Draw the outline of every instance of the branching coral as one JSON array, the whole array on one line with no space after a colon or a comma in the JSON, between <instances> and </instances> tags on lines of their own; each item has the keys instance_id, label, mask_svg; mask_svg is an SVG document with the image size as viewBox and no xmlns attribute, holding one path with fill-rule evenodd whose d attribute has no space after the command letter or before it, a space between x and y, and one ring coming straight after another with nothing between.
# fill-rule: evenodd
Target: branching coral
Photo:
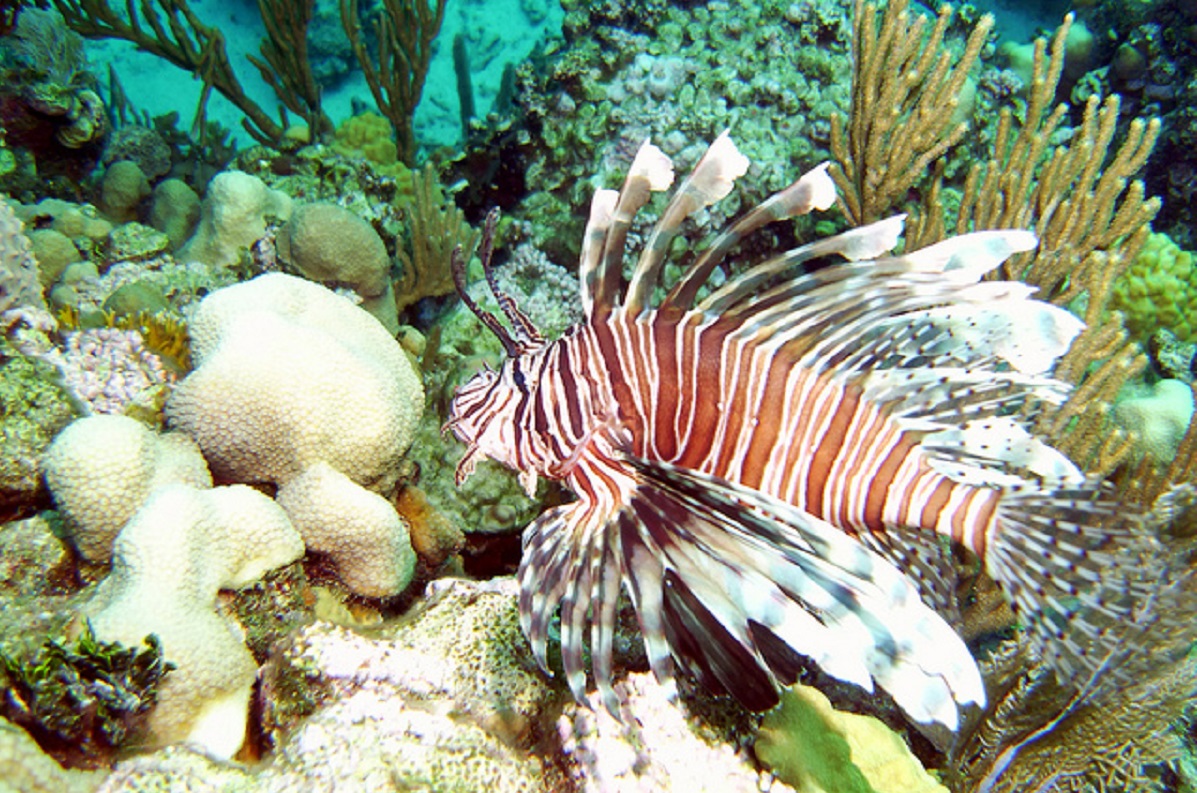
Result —
<instances>
[{"instance_id":1,"label":"branching coral","mask_svg":"<svg viewBox=\"0 0 1197 793\"><path fill-rule=\"evenodd\" d=\"M355 0L341 0L342 23L379 110L393 125L397 136L398 158L405 164L414 165L416 149L412 120L423 89L432 52L432 44L441 27L447 0L435 0L431 7L427 0L383 0L382 10L375 24L375 32L378 43L377 63L366 50Z\"/></svg>"},{"instance_id":2,"label":"branching coral","mask_svg":"<svg viewBox=\"0 0 1197 793\"><path fill-rule=\"evenodd\" d=\"M245 128L258 140L275 141L282 139L283 128L248 96L234 72L225 47L223 34L217 27L205 25L184 0L129 0L124 14L111 6L107 0L54 0L54 5L73 30L88 38L114 38L131 42L139 48L197 75L205 84L200 106L201 116L211 89L217 90L246 115Z\"/></svg>"},{"instance_id":3,"label":"branching coral","mask_svg":"<svg viewBox=\"0 0 1197 793\"><path fill-rule=\"evenodd\" d=\"M875 5L857 0L854 11L852 109L847 123L838 113L831 118L831 149L836 161L830 172L840 192L843 207L852 225L863 225L879 219L918 181L922 179L931 165L964 136L968 124L952 120L964 83L993 25L993 17L986 14L972 30L963 53L954 65L950 54L942 45L952 14L949 6L943 6L929 35L923 39L924 17L908 12L906 1L887 3L879 27Z\"/></svg>"},{"instance_id":4,"label":"branching coral","mask_svg":"<svg viewBox=\"0 0 1197 793\"><path fill-rule=\"evenodd\" d=\"M333 123L321 107L321 88L317 85L308 56L307 31L314 10L315 0L258 0L258 7L268 35L260 45L261 58L247 56L267 83L289 110L305 120L314 139L332 133Z\"/></svg>"},{"instance_id":5,"label":"branching coral","mask_svg":"<svg viewBox=\"0 0 1197 793\"><path fill-rule=\"evenodd\" d=\"M394 285L397 306L400 312L423 297L451 294L454 290L450 261L453 250L460 244L468 262L478 241L479 234L466 223L463 212L443 196L435 171L429 165L413 174L413 197L406 211L406 243L398 246L397 255L402 265L402 274Z\"/></svg>"}]
</instances>

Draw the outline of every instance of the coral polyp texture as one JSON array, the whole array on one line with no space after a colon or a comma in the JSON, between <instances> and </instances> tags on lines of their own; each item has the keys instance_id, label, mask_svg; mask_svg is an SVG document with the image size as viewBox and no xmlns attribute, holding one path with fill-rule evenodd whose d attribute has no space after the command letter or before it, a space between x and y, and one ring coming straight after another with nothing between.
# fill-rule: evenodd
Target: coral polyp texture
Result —
<instances>
[{"instance_id":1,"label":"coral polyp texture","mask_svg":"<svg viewBox=\"0 0 1197 793\"><path fill-rule=\"evenodd\" d=\"M228 267L239 262L242 252L264 236L268 219L286 220L290 214L290 197L280 191L270 189L258 177L239 171L225 171L215 176L209 185L200 209L200 220L195 233L179 251L179 259L187 261L196 260L215 267Z\"/></svg>"},{"instance_id":2,"label":"coral polyp texture","mask_svg":"<svg viewBox=\"0 0 1197 793\"><path fill-rule=\"evenodd\" d=\"M230 758L244 742L250 695L258 665L244 644L238 624L218 610L217 597L220 589L241 588L261 578L268 571L299 559L305 545L281 508L266 496L243 484L204 490L177 484L157 489L115 539L113 569L84 610L97 639L134 646L151 633L159 638L165 658L177 666L161 683L157 704L149 718L150 741L157 745L189 743L216 757Z\"/></svg>"},{"instance_id":3,"label":"coral polyp texture","mask_svg":"<svg viewBox=\"0 0 1197 793\"><path fill-rule=\"evenodd\" d=\"M1136 336L1144 340L1159 328L1168 328L1183 342L1197 341L1197 270L1194 253L1180 248L1167 234L1153 233L1128 269L1114 285L1111 307L1124 313L1127 327Z\"/></svg>"},{"instance_id":4,"label":"coral polyp texture","mask_svg":"<svg viewBox=\"0 0 1197 793\"><path fill-rule=\"evenodd\" d=\"M206 464L194 442L179 433L157 434L137 420L125 416L96 415L76 420L55 437L43 461L46 481L79 553L91 562L107 562L111 557L113 543L117 535L156 489L170 483L180 483L202 488L212 484Z\"/></svg>"},{"instance_id":5,"label":"coral polyp texture","mask_svg":"<svg viewBox=\"0 0 1197 793\"><path fill-rule=\"evenodd\" d=\"M410 541L391 504L378 504L395 488L423 406L423 389L418 373L396 341L368 313L324 287L289 275L271 274L211 293L200 305L190 323L195 370L176 387L166 405L168 424L196 439L218 482L274 483L291 506L293 520L317 546L362 549L333 556L347 584L369 597L398 593L410 579Z\"/></svg>"}]
</instances>

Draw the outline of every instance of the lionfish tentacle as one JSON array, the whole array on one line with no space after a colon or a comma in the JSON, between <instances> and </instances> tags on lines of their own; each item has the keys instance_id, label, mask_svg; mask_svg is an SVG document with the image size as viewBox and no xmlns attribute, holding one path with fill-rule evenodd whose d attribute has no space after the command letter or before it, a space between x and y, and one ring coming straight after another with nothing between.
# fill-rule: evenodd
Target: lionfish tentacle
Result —
<instances>
[{"instance_id":1,"label":"lionfish tentacle","mask_svg":"<svg viewBox=\"0 0 1197 793\"><path fill-rule=\"evenodd\" d=\"M612 646L618 593L626 585L655 675L669 685L678 666L757 709L776 702L778 683L794 679L804 655L841 680L884 688L913 719L955 727L960 708L985 700L979 674L962 641L917 592L951 612L940 539L975 552L1025 622L1045 658L1063 674L1085 674L1109 654L1109 625L1133 618L1148 589L1136 566L1154 547L1145 517L1115 502L1061 453L1030 433L1021 416L1067 398L1069 386L1050 377L1053 365L1083 327L1069 312L1036 299L1023 283L980 280L1010 256L1034 247L1034 235L1015 229L964 234L918 251L894 255L904 220L891 218L769 257L697 300L703 282L740 239L767 222L827 205L825 175L819 168L728 227L705 254L695 256L657 310L650 306L670 244L686 218L724 196L748 165L725 134L718 138L668 202L638 259L622 307L617 294L627 226L652 189L665 185L665 155L644 145L622 190L596 193L583 246L581 269L586 320L559 339L539 344L508 338L508 361L461 386L453 400L449 427L469 446L459 476L482 454L517 470L528 487L541 475L562 480L578 501L548 510L527 529L519 574L521 620L538 661L545 667L550 621L561 614L562 665L571 690L582 700L587 626L596 686L614 713ZM803 264L832 253L846 260L804 273ZM486 324L503 338L503 327L493 316Z\"/></svg>"},{"instance_id":2,"label":"lionfish tentacle","mask_svg":"<svg viewBox=\"0 0 1197 793\"><path fill-rule=\"evenodd\" d=\"M630 315L635 316L645 309L658 283L659 274L670 245L685 220L696 212L722 199L731 191L735 180L747 172L749 161L734 145L728 132L724 131L713 142L690 174L678 188L646 242L628 287L624 307Z\"/></svg>"},{"instance_id":3,"label":"lionfish tentacle","mask_svg":"<svg viewBox=\"0 0 1197 793\"><path fill-rule=\"evenodd\" d=\"M516 342L495 315L481 308L469 295L467 289L467 264L462 246L458 244L451 253L451 270L456 290L460 298L470 311L492 331L501 342L508 357L520 354ZM489 235L483 239L482 258L484 268L488 268L491 252Z\"/></svg>"},{"instance_id":4,"label":"lionfish tentacle","mask_svg":"<svg viewBox=\"0 0 1197 793\"><path fill-rule=\"evenodd\" d=\"M543 344L544 339L528 317L518 307L515 300L499 288L493 266L493 248L500 212L497 207L491 209L486 216L481 244L480 256L486 281L501 310L510 324L515 340L526 348Z\"/></svg>"}]
</instances>

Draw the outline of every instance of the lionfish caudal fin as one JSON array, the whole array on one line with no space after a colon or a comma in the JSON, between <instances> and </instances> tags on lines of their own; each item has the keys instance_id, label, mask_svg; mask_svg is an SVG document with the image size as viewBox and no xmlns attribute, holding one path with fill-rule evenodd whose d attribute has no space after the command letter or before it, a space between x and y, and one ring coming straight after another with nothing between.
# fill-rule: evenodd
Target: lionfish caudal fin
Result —
<instances>
[{"instance_id":1,"label":"lionfish caudal fin","mask_svg":"<svg viewBox=\"0 0 1197 793\"><path fill-rule=\"evenodd\" d=\"M871 691L875 680L913 719L957 728L959 707L985 701L980 674L965 644L943 618L923 603L913 583L891 563L830 524L760 492L691 470L628 456L638 487L613 515L599 515L580 502L549 510L528 528L521 571L521 614L536 657L545 668L549 620L560 605L562 662L568 684L578 701L584 701L586 680L582 640L589 620L594 681L609 711L619 713L612 685L612 642L621 580L626 579L654 674L672 690L675 660L715 691L724 690L752 709L763 710L778 702L778 686L796 680L802 655L814 660L826 673Z\"/></svg>"}]
</instances>

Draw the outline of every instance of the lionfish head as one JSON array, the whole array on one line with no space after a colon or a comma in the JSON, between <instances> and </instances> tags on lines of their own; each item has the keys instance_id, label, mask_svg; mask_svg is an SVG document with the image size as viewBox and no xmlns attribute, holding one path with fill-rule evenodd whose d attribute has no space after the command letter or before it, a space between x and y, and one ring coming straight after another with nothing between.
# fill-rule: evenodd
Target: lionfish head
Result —
<instances>
[{"instance_id":1,"label":"lionfish head","mask_svg":"<svg viewBox=\"0 0 1197 793\"><path fill-rule=\"evenodd\" d=\"M479 456L488 457L513 469L521 470L516 437L520 406L524 403L528 388L525 359L545 346L545 340L526 315L521 312L511 297L500 290L494 276L492 265L494 235L499 213L494 208L487 216L479 254L488 284L510 326L510 330L493 314L480 308L466 291L466 261L460 246L454 251L452 265L455 286L462 301L499 339L505 349L505 358L498 371L485 367L457 390L450 404L448 420L444 426L469 448L457 467L456 480L459 485L472 473Z\"/></svg>"}]
</instances>

